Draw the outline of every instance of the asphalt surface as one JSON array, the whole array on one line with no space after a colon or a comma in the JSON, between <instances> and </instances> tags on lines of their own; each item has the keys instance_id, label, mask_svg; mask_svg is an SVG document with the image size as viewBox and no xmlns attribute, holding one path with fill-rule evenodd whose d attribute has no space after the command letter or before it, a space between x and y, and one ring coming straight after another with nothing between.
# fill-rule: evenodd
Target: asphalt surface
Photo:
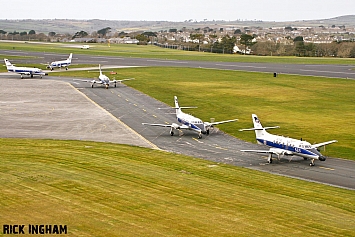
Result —
<instances>
[{"instance_id":1,"label":"asphalt surface","mask_svg":"<svg viewBox=\"0 0 355 237\"><path fill-rule=\"evenodd\" d=\"M73 57L73 63L78 64L100 64L105 65L134 66L159 66L180 67L205 68L227 70L236 70L256 72L262 72L284 74L290 74L310 76L316 76L349 79L355 79L355 65L320 65L298 64L285 64L263 63L248 63L226 62L208 62L198 61L176 60L153 59L143 58L108 57L76 54ZM35 59L32 58L24 60L17 60L17 62L30 63L45 63L57 60L61 60L67 58L69 54L58 54L33 52L10 50L0 50L0 54L19 56L35 56L39 58Z\"/></svg>"},{"instance_id":2,"label":"asphalt surface","mask_svg":"<svg viewBox=\"0 0 355 237\"><path fill-rule=\"evenodd\" d=\"M82 94L78 92L75 88L68 83L60 81L52 81L40 79L18 80L20 79L4 79L0 77L4 86L0 87L0 137L15 138L41 138L69 140L86 140L106 142L119 143L154 148L155 146L133 131L123 123Z\"/></svg>"},{"instance_id":3,"label":"asphalt surface","mask_svg":"<svg viewBox=\"0 0 355 237\"><path fill-rule=\"evenodd\" d=\"M240 152L241 149L265 149L265 147L245 142L223 133L216 128L207 136L197 140L197 134L191 131L184 131L184 135L170 136L169 129L142 125L142 123L170 123L175 122L175 116L157 108L170 108L173 104L173 94L171 104L167 105L135 90L122 84L115 88L111 87L107 90L102 87L91 88L89 83L75 81L71 78L60 78L61 81L65 81L70 83L89 98L143 137L148 141L163 150L219 162L253 169L330 185L355 190L355 162L341 159L329 158L324 162L316 161L316 166L310 167L309 162L297 157L284 157L279 162L276 158L272 164L266 164L266 156L258 154ZM80 63L91 64L102 63L120 66L151 66L164 65L165 61L149 59L115 58L106 58L91 56L76 55ZM335 73L331 70L331 66L338 70L336 75L343 75L355 79L354 73L349 72L352 67L348 66L316 65L316 67L322 67L327 69L319 72L323 76L332 77ZM194 62L190 64L182 62L167 62L171 67L174 63L183 66L195 67L211 67L220 63ZM299 74L308 75L298 68L306 65L273 65L273 69L288 67ZM254 64L248 68L246 64L242 64L246 68L241 70L252 71L256 69L267 72L268 67L264 68L259 64ZM45 77L43 81L52 80L58 80L56 77ZM229 65L224 65L217 68L224 69ZM236 63L235 67L240 67L240 63ZM308 72L315 72L314 68ZM1 126L7 126L3 122ZM10 78L19 77L15 75ZM231 68L227 70L237 70Z\"/></svg>"}]
</instances>

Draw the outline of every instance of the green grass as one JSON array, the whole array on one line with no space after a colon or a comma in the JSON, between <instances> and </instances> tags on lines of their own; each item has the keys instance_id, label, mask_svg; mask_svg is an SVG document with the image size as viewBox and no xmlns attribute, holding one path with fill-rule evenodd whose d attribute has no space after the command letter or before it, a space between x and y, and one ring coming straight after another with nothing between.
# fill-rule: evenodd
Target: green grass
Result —
<instances>
[{"instance_id":1,"label":"green grass","mask_svg":"<svg viewBox=\"0 0 355 237\"><path fill-rule=\"evenodd\" d=\"M60 224L68 226L69 236L355 236L355 198L354 191L273 175L248 169L215 163L199 159L142 148L115 144L74 141L30 140L22 139L0 139L1 162L0 167L0 224Z\"/></svg>"},{"instance_id":2,"label":"green grass","mask_svg":"<svg viewBox=\"0 0 355 237\"><path fill-rule=\"evenodd\" d=\"M355 59L346 58L327 58L295 57L259 56L247 55L215 54L204 52L197 52L167 49L149 45L145 46L121 44L111 44L109 48L107 44L89 44L91 48L86 50L70 47L74 45L83 45L79 43L38 43L10 42L12 43L4 42L0 42L0 50L11 50L13 49L18 50L42 52L61 53L85 54L92 55L129 57L148 58L166 59L173 60L186 60L207 61L230 62L249 62L272 63L313 64L338 64L355 65Z\"/></svg>"},{"instance_id":3,"label":"green grass","mask_svg":"<svg viewBox=\"0 0 355 237\"><path fill-rule=\"evenodd\" d=\"M355 160L355 124L354 120L355 114L355 81L351 80L289 75L279 75L275 78L271 73L257 73L236 71L201 69L156 67L152 68L133 68L113 70L119 74L113 76L117 79L133 77L137 80L128 81L124 83L135 88L173 107L173 95L178 96L180 104L184 106L197 106L197 109L188 110L188 112L206 121L213 117L217 121L236 118L240 121L217 126L224 131L232 135L247 141L255 142L255 136L253 132L238 132L239 129L252 127L251 114L256 113L264 126L281 126L281 128L269 132L295 138L302 138L312 143L317 143L334 139L340 142L326 146L326 151L322 151L325 155ZM92 73L84 72L66 72L55 75L67 76L93 77ZM106 74L112 78L113 75Z\"/></svg>"}]
</instances>

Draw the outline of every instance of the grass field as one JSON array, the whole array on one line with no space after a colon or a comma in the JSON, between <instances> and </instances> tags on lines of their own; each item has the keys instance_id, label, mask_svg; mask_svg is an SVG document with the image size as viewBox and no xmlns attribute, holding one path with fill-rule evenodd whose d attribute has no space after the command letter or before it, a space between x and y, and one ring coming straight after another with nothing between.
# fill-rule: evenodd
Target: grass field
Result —
<instances>
[{"instance_id":1,"label":"grass field","mask_svg":"<svg viewBox=\"0 0 355 237\"><path fill-rule=\"evenodd\" d=\"M256 113L264 126L281 126L281 128L270 132L296 138L302 138L312 143L317 143L334 139L340 142L327 146L326 151L321 152L328 156L346 158L355 160L355 119L355 106L353 98L355 98L355 81L351 80L289 75L279 75L275 77L270 73L256 73L236 71L201 69L155 67L157 68L141 68L117 69L118 74L114 75L116 79L129 78L133 77L137 80L128 81L124 83L135 88L173 107L173 95L178 96L180 104L184 106L197 106L197 109L187 111L207 121L214 117L216 121L238 118L238 122L217 126L224 131L244 140L255 142L255 134L251 132L238 132L239 129L252 127L251 114ZM73 72L67 71L56 75L68 76L93 77L92 73L84 72Z\"/></svg>"},{"instance_id":2,"label":"grass field","mask_svg":"<svg viewBox=\"0 0 355 237\"><path fill-rule=\"evenodd\" d=\"M1 162L0 167L0 183L2 190L0 194L0 224L55 224L67 225L69 236L355 236L355 192L314 183L278 176L243 168L214 163L199 159L142 148L114 144L74 141L30 140L22 139L0 139Z\"/></svg>"},{"instance_id":3,"label":"grass field","mask_svg":"<svg viewBox=\"0 0 355 237\"><path fill-rule=\"evenodd\" d=\"M6 42L0 42L0 50L17 50L41 52L61 53L70 54L68 53L78 54L83 54L107 56L117 56L128 57L149 58L182 60L185 60L231 62L250 62L300 64L336 64L355 65L355 59L347 58L337 58L293 57L261 56L230 54L216 54L204 52L188 51L176 50L158 47L149 45L145 46L121 44L111 44L109 48L107 44L89 44L91 48L88 50L72 47L75 46L80 46L80 43L42 43Z\"/></svg>"}]
</instances>

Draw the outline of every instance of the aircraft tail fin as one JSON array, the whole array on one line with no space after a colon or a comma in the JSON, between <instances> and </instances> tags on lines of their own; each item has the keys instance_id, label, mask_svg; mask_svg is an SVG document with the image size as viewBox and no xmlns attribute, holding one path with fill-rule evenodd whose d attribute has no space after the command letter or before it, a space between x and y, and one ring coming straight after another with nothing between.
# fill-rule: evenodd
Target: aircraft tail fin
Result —
<instances>
[{"instance_id":1,"label":"aircraft tail fin","mask_svg":"<svg viewBox=\"0 0 355 237\"><path fill-rule=\"evenodd\" d=\"M104 74L102 74L101 66L99 63L99 68L100 76Z\"/></svg>"},{"instance_id":2,"label":"aircraft tail fin","mask_svg":"<svg viewBox=\"0 0 355 237\"><path fill-rule=\"evenodd\" d=\"M181 113L181 109L178 102L177 96L174 96L174 101L176 112L176 114Z\"/></svg>"},{"instance_id":3,"label":"aircraft tail fin","mask_svg":"<svg viewBox=\"0 0 355 237\"><path fill-rule=\"evenodd\" d=\"M252 114L252 118L254 126L254 129L261 130L263 130L264 129L261 123L256 114Z\"/></svg>"},{"instance_id":4,"label":"aircraft tail fin","mask_svg":"<svg viewBox=\"0 0 355 237\"><path fill-rule=\"evenodd\" d=\"M68 60L71 64L72 56L73 54L71 52L68 58Z\"/></svg>"},{"instance_id":5,"label":"aircraft tail fin","mask_svg":"<svg viewBox=\"0 0 355 237\"><path fill-rule=\"evenodd\" d=\"M256 138L260 138L266 136L264 135L269 134L265 131L268 129L279 128L279 126L271 127L263 127L261 123L256 114L252 114L252 118L254 126L254 128L246 129L241 129L238 131L255 131L256 137Z\"/></svg>"},{"instance_id":6,"label":"aircraft tail fin","mask_svg":"<svg viewBox=\"0 0 355 237\"><path fill-rule=\"evenodd\" d=\"M4 59L5 63L5 64L7 68L8 70L8 68L13 66L8 59Z\"/></svg>"}]
</instances>

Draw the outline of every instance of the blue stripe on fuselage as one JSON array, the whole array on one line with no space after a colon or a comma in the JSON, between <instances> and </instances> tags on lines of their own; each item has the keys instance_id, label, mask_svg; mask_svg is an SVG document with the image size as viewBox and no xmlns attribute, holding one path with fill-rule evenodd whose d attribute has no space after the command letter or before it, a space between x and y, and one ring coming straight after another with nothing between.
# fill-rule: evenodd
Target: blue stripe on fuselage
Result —
<instances>
[{"instance_id":1,"label":"blue stripe on fuselage","mask_svg":"<svg viewBox=\"0 0 355 237\"><path fill-rule=\"evenodd\" d=\"M193 129L198 130L202 130L194 124L193 123L189 123L189 122L184 120L180 118L177 118L177 121L182 124L190 127Z\"/></svg>"},{"instance_id":2,"label":"blue stripe on fuselage","mask_svg":"<svg viewBox=\"0 0 355 237\"><path fill-rule=\"evenodd\" d=\"M313 157L314 156L318 157L318 155L306 149L300 148L295 147L273 142L262 139L257 139L257 141L261 144L267 145L267 146L271 147L285 150L300 154L300 155L311 156Z\"/></svg>"}]
</instances>

